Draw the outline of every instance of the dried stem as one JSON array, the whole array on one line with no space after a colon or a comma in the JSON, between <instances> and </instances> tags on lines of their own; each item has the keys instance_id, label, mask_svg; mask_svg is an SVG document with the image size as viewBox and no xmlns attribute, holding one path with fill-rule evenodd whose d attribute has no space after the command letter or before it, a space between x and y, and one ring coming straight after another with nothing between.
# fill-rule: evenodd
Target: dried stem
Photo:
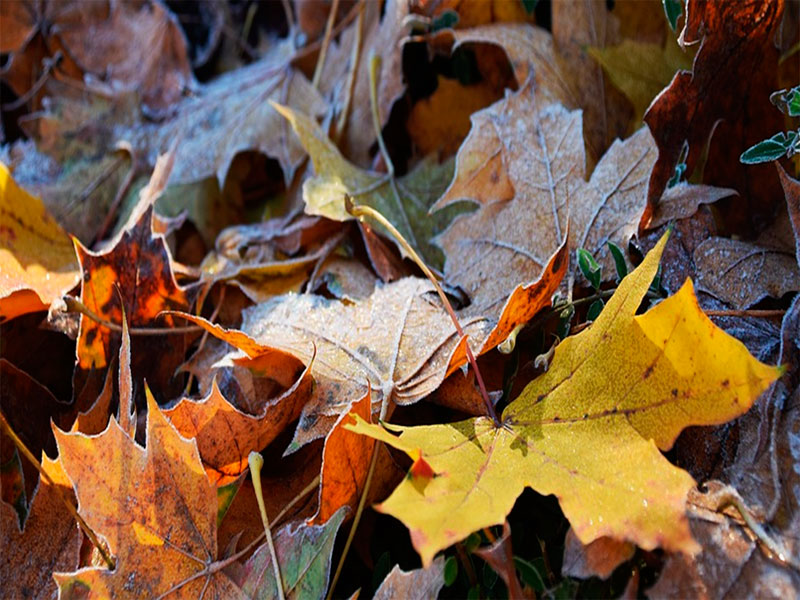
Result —
<instances>
[{"instance_id":1,"label":"dried stem","mask_svg":"<svg viewBox=\"0 0 800 600\"><path fill-rule=\"evenodd\" d=\"M778 309L779 310L704 310L705 314L710 317L744 317L767 318L782 318L787 311Z\"/></svg>"},{"instance_id":2,"label":"dried stem","mask_svg":"<svg viewBox=\"0 0 800 600\"><path fill-rule=\"evenodd\" d=\"M248 458L252 480L267 541L273 565L273 569L276 580L279 600L285 600L283 582L280 571L280 567L274 545L263 497L260 472L263 465L263 458L259 452L251 451Z\"/></svg>"},{"instance_id":3,"label":"dried stem","mask_svg":"<svg viewBox=\"0 0 800 600\"><path fill-rule=\"evenodd\" d=\"M122 326L111 322L103 318L84 305L80 300L71 296L63 296L63 300L66 306L66 312L71 313L78 313L83 315L100 325L121 334L123 330ZM162 328L145 328L133 327L128 330L130 335L147 336L157 336L177 334L199 333L205 330L199 326L186 326L184 327Z\"/></svg>"},{"instance_id":4,"label":"dried stem","mask_svg":"<svg viewBox=\"0 0 800 600\"><path fill-rule=\"evenodd\" d=\"M323 68L324 68L326 57L332 36L332 32L338 11L340 0L334 0L328 16L325 31L319 56L316 65L314 74L312 80L312 87L318 88Z\"/></svg>"},{"instance_id":5,"label":"dried stem","mask_svg":"<svg viewBox=\"0 0 800 600\"><path fill-rule=\"evenodd\" d=\"M26 446L13 430L3 414L0 411L0 420L4 429L11 438L13 442L18 449L29 462L34 465L40 474L56 492L68 510L76 520L78 524L87 537L100 554L103 559L111 570L115 570L115 564L113 560L107 553L98 540L96 535L80 515L72 504L64 495L60 487L55 484L50 476L44 469L41 463Z\"/></svg>"}]
</instances>

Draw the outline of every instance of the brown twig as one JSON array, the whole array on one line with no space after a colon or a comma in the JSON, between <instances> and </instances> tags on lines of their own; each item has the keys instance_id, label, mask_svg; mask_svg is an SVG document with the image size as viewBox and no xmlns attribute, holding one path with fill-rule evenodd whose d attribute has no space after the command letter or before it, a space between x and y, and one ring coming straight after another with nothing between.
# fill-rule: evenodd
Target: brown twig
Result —
<instances>
[{"instance_id":1,"label":"brown twig","mask_svg":"<svg viewBox=\"0 0 800 600\"><path fill-rule=\"evenodd\" d=\"M774 310L735 310L704 310L705 314L710 317L743 317L766 318L782 318L787 311L778 309Z\"/></svg>"},{"instance_id":2,"label":"brown twig","mask_svg":"<svg viewBox=\"0 0 800 600\"><path fill-rule=\"evenodd\" d=\"M95 313L79 300L71 296L64 296L63 300L66 306L66 312L82 314L98 324L118 333L122 333L123 329L121 325L113 323L103 318ZM184 327L162 328L152 328L132 327L128 329L129 335L148 336L156 336L178 334L199 333L205 330L199 326L186 326Z\"/></svg>"},{"instance_id":3,"label":"brown twig","mask_svg":"<svg viewBox=\"0 0 800 600\"><path fill-rule=\"evenodd\" d=\"M328 17L321 48L316 65L312 80L312 87L318 88L325 62L332 35L333 26L338 12L339 4L340 0L333 0Z\"/></svg>"}]
</instances>

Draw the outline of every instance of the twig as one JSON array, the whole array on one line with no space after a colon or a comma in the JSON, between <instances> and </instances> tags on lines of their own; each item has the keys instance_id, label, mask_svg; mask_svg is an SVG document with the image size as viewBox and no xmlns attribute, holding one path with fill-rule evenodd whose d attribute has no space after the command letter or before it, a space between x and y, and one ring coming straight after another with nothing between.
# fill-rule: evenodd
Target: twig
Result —
<instances>
[{"instance_id":1,"label":"twig","mask_svg":"<svg viewBox=\"0 0 800 600\"><path fill-rule=\"evenodd\" d=\"M366 0L361 0L356 7L358 10L358 19L356 27L352 53L350 61L351 66L346 88L347 90L343 107L336 124L336 130L334 133L334 142L338 145L344 132L348 120L353 97L358 67L360 60L363 31L364 14L366 6Z\"/></svg>"},{"instance_id":2,"label":"twig","mask_svg":"<svg viewBox=\"0 0 800 600\"><path fill-rule=\"evenodd\" d=\"M338 12L339 0L334 0L330 10L319 56L316 65L314 74L312 80L312 87L318 88L328 49L332 36L332 30Z\"/></svg>"},{"instance_id":3,"label":"twig","mask_svg":"<svg viewBox=\"0 0 800 600\"><path fill-rule=\"evenodd\" d=\"M95 313L79 300L71 296L63 296L63 300L66 306L66 312L82 314L98 324L115 332L122 333L123 329L122 326L111 322L103 318ZM205 330L199 326L186 326L184 327L162 328L152 328L132 327L128 329L130 335L149 336L156 336L178 334L198 333Z\"/></svg>"},{"instance_id":4,"label":"twig","mask_svg":"<svg viewBox=\"0 0 800 600\"><path fill-rule=\"evenodd\" d=\"M39 461L31 452L13 430L3 414L0 411L0 421L15 445L28 461L36 467L40 474L56 492L68 510L76 520L78 524L87 537L100 554L103 559L111 570L115 570L115 563L102 546L93 531L79 514L74 506L67 499L58 485L56 485L50 476L44 469L42 465Z\"/></svg>"},{"instance_id":5,"label":"twig","mask_svg":"<svg viewBox=\"0 0 800 600\"><path fill-rule=\"evenodd\" d=\"M704 310L705 314L710 317L744 317L767 318L783 317L787 311L777 309L779 310Z\"/></svg>"},{"instance_id":6,"label":"twig","mask_svg":"<svg viewBox=\"0 0 800 600\"><path fill-rule=\"evenodd\" d=\"M272 560L279 600L285 600L283 582L271 532L267 513L265 507L262 490L260 472L263 465L263 458L259 452L251 451L248 458L251 475L268 546Z\"/></svg>"}]
</instances>

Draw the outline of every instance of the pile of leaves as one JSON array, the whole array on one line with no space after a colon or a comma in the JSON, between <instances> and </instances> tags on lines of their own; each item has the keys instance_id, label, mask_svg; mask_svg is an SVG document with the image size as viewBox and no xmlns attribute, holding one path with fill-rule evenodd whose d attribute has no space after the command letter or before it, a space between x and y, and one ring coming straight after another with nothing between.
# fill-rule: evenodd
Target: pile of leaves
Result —
<instances>
[{"instance_id":1,"label":"pile of leaves","mask_svg":"<svg viewBox=\"0 0 800 600\"><path fill-rule=\"evenodd\" d=\"M795 597L800 591L800 181L800 80L800 10L795 0L708 2L704 0L286 0L282 2L149 0L7 0L0 4L2 127L0 131L0 490L0 584L6 597L271 598Z\"/></svg>"}]
</instances>

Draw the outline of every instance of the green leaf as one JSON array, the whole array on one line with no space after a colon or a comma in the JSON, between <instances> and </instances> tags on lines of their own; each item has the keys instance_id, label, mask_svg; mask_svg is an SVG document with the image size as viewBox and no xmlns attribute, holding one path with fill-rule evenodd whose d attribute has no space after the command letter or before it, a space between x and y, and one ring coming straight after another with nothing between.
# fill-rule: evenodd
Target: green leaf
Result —
<instances>
[{"instance_id":1,"label":"green leaf","mask_svg":"<svg viewBox=\"0 0 800 600\"><path fill-rule=\"evenodd\" d=\"M445 563L444 572L444 576L445 586L449 587L453 585L457 578L459 569L458 566L458 561L455 556L449 556Z\"/></svg>"},{"instance_id":2,"label":"green leaf","mask_svg":"<svg viewBox=\"0 0 800 600\"><path fill-rule=\"evenodd\" d=\"M687 166L685 162L679 162L676 166L673 176L668 180L667 184L667 188L673 187L679 183L683 177L686 170Z\"/></svg>"},{"instance_id":3,"label":"green leaf","mask_svg":"<svg viewBox=\"0 0 800 600\"><path fill-rule=\"evenodd\" d=\"M479 583L470 588L467 594L467 600L479 600L481 596L480 591L481 591Z\"/></svg>"},{"instance_id":4,"label":"green leaf","mask_svg":"<svg viewBox=\"0 0 800 600\"><path fill-rule=\"evenodd\" d=\"M756 144L741 154L740 161L744 164L756 164L776 160L785 154L793 145L797 137L797 132L791 132L787 133L780 132L772 137Z\"/></svg>"},{"instance_id":5,"label":"green leaf","mask_svg":"<svg viewBox=\"0 0 800 600\"><path fill-rule=\"evenodd\" d=\"M792 117L800 116L800 85L788 90L783 89L775 92L770 95L770 100L778 109Z\"/></svg>"},{"instance_id":6,"label":"green leaf","mask_svg":"<svg viewBox=\"0 0 800 600\"><path fill-rule=\"evenodd\" d=\"M219 526L231 505L241 485L242 479L237 479L237 480L227 485L217 488L218 511L217 512L217 525Z\"/></svg>"},{"instance_id":7,"label":"green leaf","mask_svg":"<svg viewBox=\"0 0 800 600\"><path fill-rule=\"evenodd\" d=\"M539 0L521 0L523 6L525 10L529 15L533 14L537 5Z\"/></svg>"},{"instance_id":8,"label":"green leaf","mask_svg":"<svg viewBox=\"0 0 800 600\"><path fill-rule=\"evenodd\" d=\"M535 562L542 562L540 558L532 563L525 560L519 557L515 556L513 561L523 583L537 592L541 592L545 590L544 578Z\"/></svg>"},{"instance_id":9,"label":"green leaf","mask_svg":"<svg viewBox=\"0 0 800 600\"><path fill-rule=\"evenodd\" d=\"M672 30L675 31L677 27L677 22L682 13L682 2L679 0L662 0L663 8L667 19Z\"/></svg>"},{"instance_id":10,"label":"green leaf","mask_svg":"<svg viewBox=\"0 0 800 600\"><path fill-rule=\"evenodd\" d=\"M595 321L602 311L605 305L602 299L598 299L591 304L587 312L586 320L589 322Z\"/></svg>"},{"instance_id":11,"label":"green leaf","mask_svg":"<svg viewBox=\"0 0 800 600\"><path fill-rule=\"evenodd\" d=\"M579 267L581 271L586 278L595 289L599 288L602 276L602 269L590 252L580 247L577 251L577 258Z\"/></svg>"},{"instance_id":12,"label":"green leaf","mask_svg":"<svg viewBox=\"0 0 800 600\"><path fill-rule=\"evenodd\" d=\"M575 311L574 307L571 303L560 313L559 318L560 320L557 329L557 334L562 341L569 335L572 319L574 317Z\"/></svg>"},{"instance_id":13,"label":"green leaf","mask_svg":"<svg viewBox=\"0 0 800 600\"><path fill-rule=\"evenodd\" d=\"M608 241L607 244L614 261L617 275L617 281L621 281L628 273L628 270L624 254L621 248L612 242Z\"/></svg>"},{"instance_id":14,"label":"green leaf","mask_svg":"<svg viewBox=\"0 0 800 600\"><path fill-rule=\"evenodd\" d=\"M372 576L372 586L373 590L377 590L383 581L390 572L392 568L392 560L389 552L385 551L379 557L374 566Z\"/></svg>"},{"instance_id":15,"label":"green leaf","mask_svg":"<svg viewBox=\"0 0 800 600\"><path fill-rule=\"evenodd\" d=\"M474 532L468 536L464 543L467 553L470 554L481 545L482 540L479 534Z\"/></svg>"}]
</instances>

